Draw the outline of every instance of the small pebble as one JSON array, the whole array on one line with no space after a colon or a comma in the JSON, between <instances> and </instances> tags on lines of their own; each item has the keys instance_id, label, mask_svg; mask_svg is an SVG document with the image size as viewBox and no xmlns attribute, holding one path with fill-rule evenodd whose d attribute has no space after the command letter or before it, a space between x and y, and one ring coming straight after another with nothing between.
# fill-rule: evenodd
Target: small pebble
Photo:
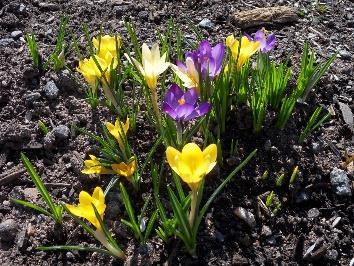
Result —
<instances>
[{"instance_id":1,"label":"small pebble","mask_svg":"<svg viewBox=\"0 0 354 266\"><path fill-rule=\"evenodd\" d=\"M40 99L41 95L39 92L35 92L27 94L24 97L26 102L28 103L32 103L37 100Z\"/></svg>"},{"instance_id":2,"label":"small pebble","mask_svg":"<svg viewBox=\"0 0 354 266\"><path fill-rule=\"evenodd\" d=\"M10 242L14 241L15 238L17 233L18 227L18 226L17 222L13 219L9 219L0 223L0 240L3 241Z\"/></svg>"},{"instance_id":3,"label":"small pebble","mask_svg":"<svg viewBox=\"0 0 354 266\"><path fill-rule=\"evenodd\" d=\"M350 197L352 194L350 180L347 175L345 171L337 168L334 168L330 174L330 179L332 187L335 193L339 196L345 196Z\"/></svg>"},{"instance_id":4,"label":"small pebble","mask_svg":"<svg viewBox=\"0 0 354 266\"><path fill-rule=\"evenodd\" d=\"M0 39L0 46L7 46L13 42L14 42L14 39L10 38L2 38L4 39Z\"/></svg>"},{"instance_id":5,"label":"small pebble","mask_svg":"<svg viewBox=\"0 0 354 266\"><path fill-rule=\"evenodd\" d=\"M52 131L54 135L57 140L65 140L69 138L70 134L70 130L67 126L63 125L58 125L60 126L55 127Z\"/></svg>"},{"instance_id":6,"label":"small pebble","mask_svg":"<svg viewBox=\"0 0 354 266\"><path fill-rule=\"evenodd\" d=\"M14 31L12 32L11 33L11 37L15 39L16 39L22 36L23 32L22 34L22 31Z\"/></svg>"},{"instance_id":7,"label":"small pebble","mask_svg":"<svg viewBox=\"0 0 354 266\"><path fill-rule=\"evenodd\" d=\"M52 100L57 98L58 96L59 90L55 83L53 81L49 81L44 87L44 92L47 97L47 98Z\"/></svg>"},{"instance_id":8,"label":"small pebble","mask_svg":"<svg viewBox=\"0 0 354 266\"><path fill-rule=\"evenodd\" d=\"M249 226L252 228L254 228L256 225L256 223L254 215L252 213L241 207L237 207L234 212L236 216L242 220Z\"/></svg>"},{"instance_id":9,"label":"small pebble","mask_svg":"<svg viewBox=\"0 0 354 266\"><path fill-rule=\"evenodd\" d=\"M263 225L261 231L261 235L265 237L268 237L272 235L272 232L269 226Z\"/></svg>"},{"instance_id":10,"label":"small pebble","mask_svg":"<svg viewBox=\"0 0 354 266\"><path fill-rule=\"evenodd\" d=\"M317 208L313 208L309 210L307 214L308 218L315 218L319 216L320 214L319 210Z\"/></svg>"},{"instance_id":11,"label":"small pebble","mask_svg":"<svg viewBox=\"0 0 354 266\"><path fill-rule=\"evenodd\" d=\"M214 27L214 23L212 23L210 19L205 18L201 21L200 21L198 25L202 28L209 29L213 28Z\"/></svg>"}]
</instances>

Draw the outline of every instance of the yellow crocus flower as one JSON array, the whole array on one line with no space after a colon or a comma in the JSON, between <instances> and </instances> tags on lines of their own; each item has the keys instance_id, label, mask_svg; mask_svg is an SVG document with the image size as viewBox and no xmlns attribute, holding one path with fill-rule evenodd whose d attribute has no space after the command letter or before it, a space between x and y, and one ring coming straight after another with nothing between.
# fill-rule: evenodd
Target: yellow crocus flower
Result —
<instances>
[{"instance_id":1,"label":"yellow crocus flower","mask_svg":"<svg viewBox=\"0 0 354 266\"><path fill-rule=\"evenodd\" d=\"M129 180L136 170L136 160L133 156L131 159L130 157L130 161L128 164L124 162L122 162L118 164L112 164L111 166L114 171L120 175L123 176L127 177Z\"/></svg>"},{"instance_id":2,"label":"yellow crocus flower","mask_svg":"<svg viewBox=\"0 0 354 266\"><path fill-rule=\"evenodd\" d=\"M105 202L105 197L102 188L96 186L93 193L91 197L86 191L81 191L79 195L79 204L75 206L75 205L66 204L66 206L71 213L76 216L81 217L86 219L92 224L99 230L101 230L100 224L95 214L94 207L93 209L92 203L95 207L102 220L103 218L106 207Z\"/></svg>"},{"instance_id":3,"label":"yellow crocus flower","mask_svg":"<svg viewBox=\"0 0 354 266\"><path fill-rule=\"evenodd\" d=\"M138 69L144 78L150 90L155 91L157 84L157 80L160 74L161 74L168 68L170 64L166 60L166 53L160 57L160 52L158 43L153 44L151 51L145 42L142 46L142 64L135 59L131 58L134 64Z\"/></svg>"},{"instance_id":4,"label":"yellow crocus flower","mask_svg":"<svg viewBox=\"0 0 354 266\"><path fill-rule=\"evenodd\" d=\"M124 145L123 138L126 134L129 128L129 118L128 116L124 125L118 118L115 122L115 124L108 122L105 123L106 127L112 136L114 136L118 142L119 145L121 150L124 151ZM123 133L122 131L123 128Z\"/></svg>"},{"instance_id":5,"label":"yellow crocus flower","mask_svg":"<svg viewBox=\"0 0 354 266\"><path fill-rule=\"evenodd\" d=\"M85 167L81 172L85 174L112 174L115 172L110 169L106 168L103 166L101 164L97 158L97 157L93 155L89 155L90 159L91 160L85 160L84 163Z\"/></svg>"},{"instance_id":6,"label":"yellow crocus flower","mask_svg":"<svg viewBox=\"0 0 354 266\"><path fill-rule=\"evenodd\" d=\"M187 143L183 148L181 152L170 146L166 150L167 159L170 166L173 170L175 172L180 176L182 180L188 184L192 191L197 191L200 183L206 175L213 169L216 164L217 152L217 147L215 144L211 144L202 151L199 146L194 143Z\"/></svg>"},{"instance_id":7,"label":"yellow crocus flower","mask_svg":"<svg viewBox=\"0 0 354 266\"><path fill-rule=\"evenodd\" d=\"M237 68L239 71L242 67L251 56L258 51L260 47L260 44L257 40L256 42L249 40L246 36L242 36L241 41L235 39L233 35L231 35L226 38L226 44L230 49L232 53L233 58L238 61L237 62Z\"/></svg>"},{"instance_id":8,"label":"yellow crocus flower","mask_svg":"<svg viewBox=\"0 0 354 266\"><path fill-rule=\"evenodd\" d=\"M108 52L109 53L114 57L117 57L118 53L117 48L120 49L121 47L121 37L119 36L115 36L106 35L96 38L94 37L92 40L93 45L98 52L98 56L105 58Z\"/></svg>"},{"instance_id":9,"label":"yellow crocus flower","mask_svg":"<svg viewBox=\"0 0 354 266\"><path fill-rule=\"evenodd\" d=\"M115 60L111 54L107 54L105 58L102 58L98 56L95 56L96 59L102 71L102 73L95 62L93 57L92 56L88 59L86 58L84 59L79 61L79 67L78 65L77 71L82 74L90 86L95 87L98 79L102 82L103 86L107 86L107 82L111 81L110 80L110 74L112 70L116 68L118 64L117 60ZM106 78L102 78L102 74L103 72ZM112 66L111 64L112 60L114 60L113 64Z\"/></svg>"}]
</instances>

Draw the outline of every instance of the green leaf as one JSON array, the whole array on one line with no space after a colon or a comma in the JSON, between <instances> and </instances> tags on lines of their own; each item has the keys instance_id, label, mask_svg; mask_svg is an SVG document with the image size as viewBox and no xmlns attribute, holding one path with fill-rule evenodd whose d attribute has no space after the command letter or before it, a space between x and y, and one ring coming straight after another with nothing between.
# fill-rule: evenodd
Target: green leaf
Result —
<instances>
[{"instance_id":1,"label":"green leaf","mask_svg":"<svg viewBox=\"0 0 354 266\"><path fill-rule=\"evenodd\" d=\"M59 245L57 246L41 246L37 247L38 250L47 251L61 251L74 250L78 251L95 252L111 256L113 255L107 250L99 248L93 247L88 247L73 245Z\"/></svg>"},{"instance_id":2,"label":"green leaf","mask_svg":"<svg viewBox=\"0 0 354 266\"><path fill-rule=\"evenodd\" d=\"M184 211L182 206L179 202L176 196L170 187L169 186L167 187L173 211L178 222L181 227L182 233L184 237L188 240L191 240L191 230L186 212Z\"/></svg>"},{"instance_id":3,"label":"green leaf","mask_svg":"<svg viewBox=\"0 0 354 266\"><path fill-rule=\"evenodd\" d=\"M144 238L144 242L146 242L146 241L149 237L156 221L158 216L158 210L155 210L151 216L148 222L145 232Z\"/></svg>"},{"instance_id":4,"label":"green leaf","mask_svg":"<svg viewBox=\"0 0 354 266\"><path fill-rule=\"evenodd\" d=\"M17 204L19 204L23 206L31 208L45 215L53 218L54 219L55 219L52 214L43 208L30 202L17 199L12 199L11 197L11 201L12 201Z\"/></svg>"},{"instance_id":5,"label":"green leaf","mask_svg":"<svg viewBox=\"0 0 354 266\"><path fill-rule=\"evenodd\" d=\"M24 153L21 153L21 159L26 169L35 185L46 203L51 211L56 220L60 218L59 212L58 214L57 211L55 204L53 202L52 198L47 190L38 174L29 160L25 155Z\"/></svg>"}]
</instances>

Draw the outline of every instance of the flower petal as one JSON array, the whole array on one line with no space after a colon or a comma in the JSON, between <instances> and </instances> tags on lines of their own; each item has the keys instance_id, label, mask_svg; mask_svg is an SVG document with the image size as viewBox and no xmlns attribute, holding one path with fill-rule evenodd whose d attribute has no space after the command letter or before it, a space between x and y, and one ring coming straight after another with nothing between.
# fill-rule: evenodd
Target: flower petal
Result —
<instances>
[{"instance_id":1,"label":"flower petal","mask_svg":"<svg viewBox=\"0 0 354 266\"><path fill-rule=\"evenodd\" d=\"M189 90L185 93L184 93L183 97L186 103L190 104L191 105L195 105L195 104L197 100L198 96L197 92L195 88L193 88ZM180 99L182 97L181 95Z\"/></svg>"},{"instance_id":2,"label":"flower petal","mask_svg":"<svg viewBox=\"0 0 354 266\"><path fill-rule=\"evenodd\" d=\"M167 160L170 166L173 170L174 171L179 175L180 175L178 168L178 163L180 159L181 155L181 153L173 147L169 146L166 150L166 154Z\"/></svg>"}]
</instances>

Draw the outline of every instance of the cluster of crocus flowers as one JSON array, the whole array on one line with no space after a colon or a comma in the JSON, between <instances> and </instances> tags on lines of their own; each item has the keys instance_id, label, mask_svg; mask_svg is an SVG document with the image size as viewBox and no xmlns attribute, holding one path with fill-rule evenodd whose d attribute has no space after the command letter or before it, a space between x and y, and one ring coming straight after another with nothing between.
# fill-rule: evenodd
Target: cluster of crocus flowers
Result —
<instances>
[{"instance_id":1,"label":"cluster of crocus flowers","mask_svg":"<svg viewBox=\"0 0 354 266\"><path fill-rule=\"evenodd\" d=\"M79 65L77 71L81 73L87 82L91 87L96 88L98 83L101 82L103 86L108 86L110 79L110 72L118 66L117 49L120 49L121 43L120 37L106 35L101 37L92 39L93 46L95 47L95 54L89 57L79 61Z\"/></svg>"},{"instance_id":2,"label":"cluster of crocus flowers","mask_svg":"<svg viewBox=\"0 0 354 266\"><path fill-rule=\"evenodd\" d=\"M213 79L220 73L222 66L223 61L225 54L225 48L224 44L220 43L213 47L210 44L207 40L203 40L196 51L188 52L185 54L185 58L186 63L184 64L179 61L177 61L176 65L172 65L172 68L176 74L183 82L185 87L190 88L196 88L199 95L200 95L200 85L201 79L206 81L206 78Z\"/></svg>"},{"instance_id":3,"label":"cluster of crocus flowers","mask_svg":"<svg viewBox=\"0 0 354 266\"><path fill-rule=\"evenodd\" d=\"M246 36L250 41L259 42L260 44L259 50L263 53L267 53L275 48L276 44L276 38L274 33L267 36L267 32L264 27L255 33L253 37L247 34L245 34Z\"/></svg>"},{"instance_id":4,"label":"cluster of crocus flowers","mask_svg":"<svg viewBox=\"0 0 354 266\"><path fill-rule=\"evenodd\" d=\"M125 160L121 157L121 161L116 163L114 162L110 164L106 163L105 164L101 163L97 157L93 155L89 155L90 159L83 162L85 166L81 173L88 174L117 174L126 177L130 182L132 175L136 172L137 166L135 155ZM117 141L122 154L126 154L125 150L126 146L124 142L126 141L126 134L129 129L129 119L128 117L125 123L124 123L117 119L114 124L106 121L106 127L109 132Z\"/></svg>"},{"instance_id":5,"label":"cluster of crocus flowers","mask_svg":"<svg viewBox=\"0 0 354 266\"><path fill-rule=\"evenodd\" d=\"M99 84L101 84L105 94L106 98L113 103L113 104L117 109L118 104L109 87L110 87L111 73L118 67L119 61L118 54L119 56L119 50L121 46L121 38L117 36L104 35L97 38L92 38L92 43L95 49L95 53L88 58L79 61L79 66L77 67L77 71L82 74L86 81L90 86L94 94L96 94L96 91Z\"/></svg>"},{"instance_id":6,"label":"cluster of crocus flowers","mask_svg":"<svg viewBox=\"0 0 354 266\"><path fill-rule=\"evenodd\" d=\"M195 88L189 89L186 93L176 84L172 84L170 88L165 95L163 103L163 111L169 115L170 117L178 122L182 122L187 121L203 116L209 112L211 105L207 102L197 104L198 96L197 92Z\"/></svg>"},{"instance_id":7,"label":"cluster of crocus flowers","mask_svg":"<svg viewBox=\"0 0 354 266\"><path fill-rule=\"evenodd\" d=\"M250 57L258 51L260 46L260 42L258 41L249 40L246 36L244 36L239 40L235 39L234 35L231 35L226 38L226 45L230 48L232 55L232 56L236 62L236 66L237 70L240 70L245 63L250 59Z\"/></svg>"},{"instance_id":8,"label":"cluster of crocus flowers","mask_svg":"<svg viewBox=\"0 0 354 266\"><path fill-rule=\"evenodd\" d=\"M190 213L189 220L191 226L193 225L196 212L196 208L198 195L198 190L201 183L205 176L214 168L216 164L217 154L217 147L215 144L211 144L202 151L197 144L193 143L187 143L183 148L181 152L170 146L166 150L166 154L168 162L173 171L179 176L180 176L183 181L188 184L192 192L191 207Z\"/></svg>"},{"instance_id":9,"label":"cluster of crocus flowers","mask_svg":"<svg viewBox=\"0 0 354 266\"><path fill-rule=\"evenodd\" d=\"M104 193L101 187L96 187L93 192L92 197L87 191L81 191L79 194L79 201L78 205L66 204L66 208L71 214L87 220L97 229L93 234L98 241L100 241L103 246L113 255L120 258L125 259L125 254L118 247L114 247L106 237L104 233L100 222L98 216L99 216L102 221L104 218L104 214L106 209L105 198ZM98 215L96 215L95 208Z\"/></svg>"}]
</instances>

